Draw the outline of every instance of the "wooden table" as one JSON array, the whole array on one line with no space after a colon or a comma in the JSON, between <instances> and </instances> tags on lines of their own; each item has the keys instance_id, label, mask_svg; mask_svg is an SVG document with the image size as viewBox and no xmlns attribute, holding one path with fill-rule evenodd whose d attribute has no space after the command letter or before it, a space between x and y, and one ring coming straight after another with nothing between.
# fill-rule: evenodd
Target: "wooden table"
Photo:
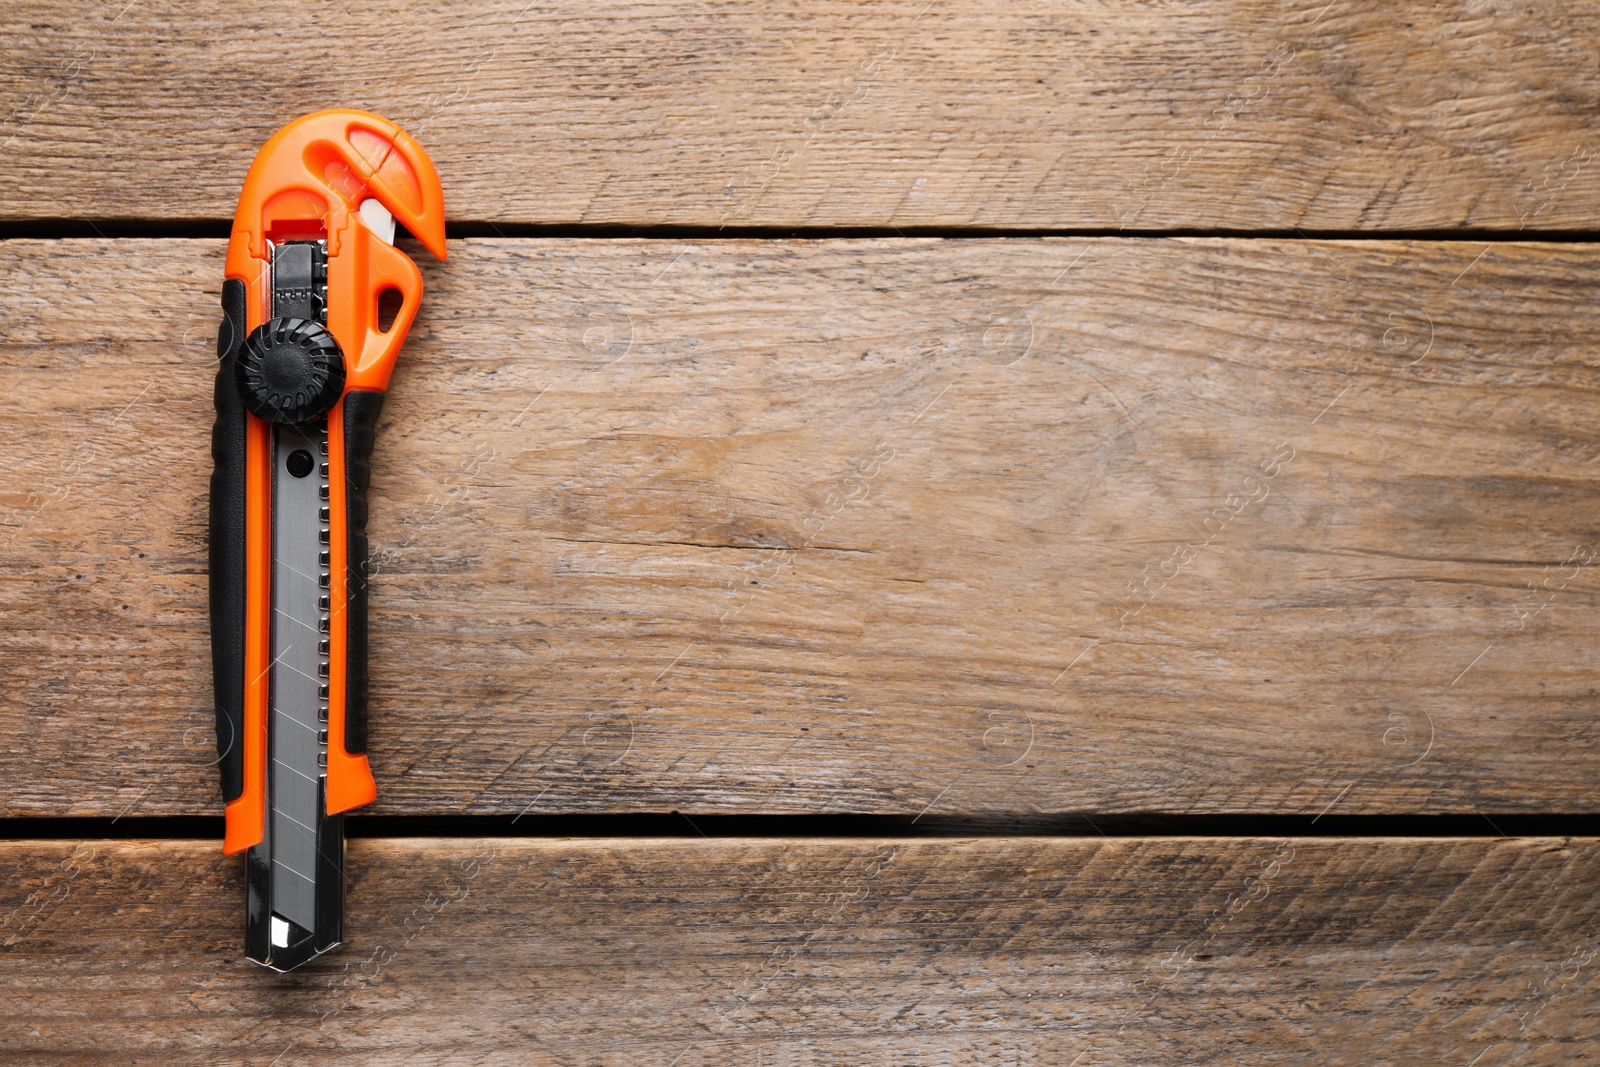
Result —
<instances>
[{"instance_id":1,"label":"wooden table","mask_svg":"<svg viewBox=\"0 0 1600 1067\"><path fill-rule=\"evenodd\" d=\"M14 0L0 10L0 822L0 1053L5 1062L480 1063L681 1067L720 1064L1574 1064L1600 1058L1597 608L1600 219L1600 3L1217 3L594 4L472 0L444 7ZM376 109L417 135L445 177L450 261L418 255L429 291L384 410L373 474L372 755L381 799L353 824L347 946L289 977L242 960L242 870L220 852L206 632L206 481L223 238L250 156L283 121L332 104Z\"/></svg>"}]
</instances>

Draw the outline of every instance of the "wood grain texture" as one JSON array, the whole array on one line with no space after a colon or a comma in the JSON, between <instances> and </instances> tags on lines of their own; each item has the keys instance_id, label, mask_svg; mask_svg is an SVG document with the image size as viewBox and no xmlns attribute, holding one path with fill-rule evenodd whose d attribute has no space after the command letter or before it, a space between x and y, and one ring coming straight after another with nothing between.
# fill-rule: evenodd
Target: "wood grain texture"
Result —
<instances>
[{"instance_id":1,"label":"wood grain texture","mask_svg":"<svg viewBox=\"0 0 1600 1067\"><path fill-rule=\"evenodd\" d=\"M0 844L0 1048L8 1063L389 1063L709 1067L713 1065L1141 1064L1402 1065L1571 1065L1600 1056L1596 982L1596 840L1014 839L977 840L353 841L347 945L288 977L241 959L241 867L210 842L33 842Z\"/></svg>"},{"instance_id":2,"label":"wood grain texture","mask_svg":"<svg viewBox=\"0 0 1600 1067\"><path fill-rule=\"evenodd\" d=\"M13 0L0 9L0 219L227 219L251 156L273 130L298 114L336 104L379 110L416 134L439 163L452 219L496 223L749 226L1325 229L1594 228L1600 221L1599 7L1594 0L1444 4L1358 0L1187 4L926 2L595 3L480 0L444 5L140 1L69 6L48 0Z\"/></svg>"},{"instance_id":3,"label":"wood grain texture","mask_svg":"<svg viewBox=\"0 0 1600 1067\"><path fill-rule=\"evenodd\" d=\"M380 424L374 476L373 755L383 813L618 811L831 812L1582 812L1600 809L1596 754L1596 395L1595 248L1575 245L1114 239L998 241L462 241L428 275L429 291ZM205 603L205 507L220 242L4 242L0 248L0 453L7 465L0 502L0 810L16 815L216 812Z\"/></svg>"}]
</instances>

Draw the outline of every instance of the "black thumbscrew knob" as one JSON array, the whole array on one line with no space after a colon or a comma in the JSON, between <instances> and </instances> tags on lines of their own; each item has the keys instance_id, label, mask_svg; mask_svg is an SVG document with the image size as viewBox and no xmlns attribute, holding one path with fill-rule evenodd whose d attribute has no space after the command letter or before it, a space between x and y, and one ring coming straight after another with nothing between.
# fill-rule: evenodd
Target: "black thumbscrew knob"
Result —
<instances>
[{"instance_id":1,"label":"black thumbscrew knob","mask_svg":"<svg viewBox=\"0 0 1600 1067\"><path fill-rule=\"evenodd\" d=\"M343 354L335 338L324 326L308 320L287 317L270 320L251 332L242 346L235 368L237 385L247 410L262 419L276 424L297 425L309 423L325 415L340 398L346 381Z\"/></svg>"}]
</instances>

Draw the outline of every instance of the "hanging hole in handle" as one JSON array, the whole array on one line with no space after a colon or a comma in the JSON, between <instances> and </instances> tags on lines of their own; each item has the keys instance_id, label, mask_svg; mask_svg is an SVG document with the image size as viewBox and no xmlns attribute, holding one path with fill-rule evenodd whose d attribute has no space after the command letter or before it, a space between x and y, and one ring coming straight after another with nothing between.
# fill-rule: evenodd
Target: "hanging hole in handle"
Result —
<instances>
[{"instance_id":1,"label":"hanging hole in handle","mask_svg":"<svg viewBox=\"0 0 1600 1067\"><path fill-rule=\"evenodd\" d=\"M388 287L377 293L376 329L386 334L392 327L403 305L403 296L398 288Z\"/></svg>"}]
</instances>

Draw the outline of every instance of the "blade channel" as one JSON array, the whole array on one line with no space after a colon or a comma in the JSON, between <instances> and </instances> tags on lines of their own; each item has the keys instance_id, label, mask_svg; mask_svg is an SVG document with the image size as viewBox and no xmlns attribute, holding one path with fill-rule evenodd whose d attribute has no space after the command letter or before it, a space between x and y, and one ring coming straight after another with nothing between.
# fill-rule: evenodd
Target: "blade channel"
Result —
<instances>
[{"instance_id":1,"label":"blade channel","mask_svg":"<svg viewBox=\"0 0 1600 1067\"><path fill-rule=\"evenodd\" d=\"M319 606L328 591L328 525L324 518L327 492L326 427L275 427L273 496L272 653L270 745L270 770L273 912L308 932L315 929L318 828L321 820L319 779L325 774L327 734L328 614Z\"/></svg>"},{"instance_id":2,"label":"blade channel","mask_svg":"<svg viewBox=\"0 0 1600 1067\"><path fill-rule=\"evenodd\" d=\"M271 658L268 676L267 812L261 843L249 851L247 945L251 957L277 970L290 970L339 943L342 935L344 816L326 816L330 618L330 552L328 439L326 419L305 426L272 426L271 533ZM320 241L293 241L272 246L272 316L326 320L326 245Z\"/></svg>"}]
</instances>

